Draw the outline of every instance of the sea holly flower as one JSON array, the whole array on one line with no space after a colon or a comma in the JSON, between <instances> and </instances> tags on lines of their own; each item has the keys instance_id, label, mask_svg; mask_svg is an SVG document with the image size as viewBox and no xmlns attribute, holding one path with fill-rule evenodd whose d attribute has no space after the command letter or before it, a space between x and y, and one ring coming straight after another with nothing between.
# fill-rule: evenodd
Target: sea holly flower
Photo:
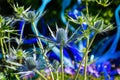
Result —
<instances>
[{"instance_id":1,"label":"sea holly flower","mask_svg":"<svg viewBox=\"0 0 120 80\"><path fill-rule=\"evenodd\" d=\"M15 60L19 59L17 60L22 59L25 57L26 57L28 52L24 50L20 49L16 50L15 48L10 48L10 53L7 55L6 56L7 60L13 61L17 61Z\"/></svg>"},{"instance_id":2,"label":"sea holly flower","mask_svg":"<svg viewBox=\"0 0 120 80\"><path fill-rule=\"evenodd\" d=\"M97 3L105 7L109 6L112 2L112 0L111 1L109 0L96 0Z\"/></svg>"},{"instance_id":3,"label":"sea holly flower","mask_svg":"<svg viewBox=\"0 0 120 80\"><path fill-rule=\"evenodd\" d=\"M110 25L109 26L104 24L104 20L97 20L94 24L94 26L90 28L92 28L94 29L98 32L105 32L111 29L113 29L113 27L114 26Z\"/></svg>"},{"instance_id":4,"label":"sea holly flower","mask_svg":"<svg viewBox=\"0 0 120 80\"><path fill-rule=\"evenodd\" d=\"M16 16L19 18L23 18L23 17L27 12L27 10L28 12L31 7L28 7L25 11L24 6L19 7L19 5L17 3L15 6L15 4L12 6L15 12L16 12Z\"/></svg>"},{"instance_id":5,"label":"sea holly flower","mask_svg":"<svg viewBox=\"0 0 120 80\"><path fill-rule=\"evenodd\" d=\"M67 36L67 31L66 31L62 28L58 29L58 30L56 34L56 42L59 44L63 44L61 43L66 44L68 39Z\"/></svg>"},{"instance_id":6,"label":"sea holly flower","mask_svg":"<svg viewBox=\"0 0 120 80\"><path fill-rule=\"evenodd\" d=\"M80 15L75 14L73 15L77 18L72 17L74 16L69 16L70 19L69 20L77 24L78 24L78 25L80 28L80 30L78 34L83 34L84 37L90 36L88 37L92 38L94 34L94 33L89 27L88 23L89 25L89 23L86 22L84 16L85 15L81 12L82 13L77 13Z\"/></svg>"},{"instance_id":7,"label":"sea holly flower","mask_svg":"<svg viewBox=\"0 0 120 80\"><path fill-rule=\"evenodd\" d=\"M42 54L39 54L39 58L37 54L33 53L32 57L31 55L29 55L26 57L25 58L24 63L23 61L23 66L19 67L18 70L20 72L16 73L21 75L21 78L25 78L23 77L28 78L29 77L30 79L29 75L30 76L34 77L37 70L38 71L43 70L48 67L47 66L47 65L44 58Z\"/></svg>"},{"instance_id":8,"label":"sea holly flower","mask_svg":"<svg viewBox=\"0 0 120 80\"><path fill-rule=\"evenodd\" d=\"M98 14L94 17L88 17L81 12L81 16L77 16L77 19L75 19L71 17L70 16L70 21L75 22L73 23L80 24L82 26L83 23L86 23L88 26L87 30L88 28L91 32L95 32L99 33L107 31L113 29L113 27L110 23L110 25L107 25L103 22L105 21L101 19L97 19L98 15ZM83 25L83 27L84 27L84 26Z\"/></svg>"},{"instance_id":9,"label":"sea holly flower","mask_svg":"<svg viewBox=\"0 0 120 80\"><path fill-rule=\"evenodd\" d=\"M4 17L0 15L0 31L1 35L3 33L12 32L16 30L12 30L12 27L10 25L13 19L14 18L9 19L6 17Z\"/></svg>"},{"instance_id":10,"label":"sea holly flower","mask_svg":"<svg viewBox=\"0 0 120 80\"><path fill-rule=\"evenodd\" d=\"M38 22L40 19L46 6L51 0L42 0L42 5L35 11L30 11L30 13L29 14L33 16L34 18L35 14L40 14L36 17L38 18L34 20L35 27L36 25L37 27ZM24 39L24 42L22 43L27 44L36 43L37 42L37 38L34 38L30 39ZM21 21L20 24L19 28L20 32L19 35L21 33L23 26L25 23L25 21ZM36 35L36 33L32 25L31 26L32 30ZM44 27L42 31L45 31L46 29ZM41 35L39 31L38 30L38 34ZM30 22L33 18L30 20L29 20ZM28 22L28 17L27 20ZM33 14L30 14L31 13Z\"/></svg>"},{"instance_id":11,"label":"sea holly flower","mask_svg":"<svg viewBox=\"0 0 120 80\"><path fill-rule=\"evenodd\" d=\"M35 11L27 11L26 14L23 15L22 20L29 22L32 24L32 28L35 32L36 35L39 36L39 33L36 27L37 27L35 23L33 22L40 19L38 18L42 17L38 15L41 14L39 12L35 13ZM43 48L42 44L40 39L38 37L38 44L41 49ZM22 27L22 31L23 33L24 26L22 26L23 28ZM25 25L25 22L23 22L23 25ZM21 34L22 36L22 33ZM21 38L22 38L22 37L21 36Z\"/></svg>"},{"instance_id":12,"label":"sea holly flower","mask_svg":"<svg viewBox=\"0 0 120 80\"><path fill-rule=\"evenodd\" d=\"M58 28L57 24L56 26L56 30L57 28L56 35L57 36L55 36L49 26L48 25L49 31L50 31L53 38L49 39L51 38L40 37L40 38L49 42L50 43L52 43L53 47L55 45L59 48L61 46L63 46L63 50L64 58L65 56L68 60L65 61L65 64L68 63L67 61L70 59L72 59L74 61L78 61L78 63L81 59L81 54L75 47L71 46L71 42L72 43L78 38L76 37L81 37L81 35L77 35L76 33L78 32L79 28L74 32L70 38L68 38L68 32L67 28L68 30L68 26L67 24L66 29L60 28ZM54 53L56 54L53 53L51 54L48 55L48 56L54 59L55 57L59 62L60 60L60 59L58 55L58 53ZM56 57L54 56L58 56L58 58ZM76 68L74 67L72 66L72 68ZM71 64L72 62L73 61L70 62ZM65 65L67 66L69 64Z\"/></svg>"},{"instance_id":13,"label":"sea holly flower","mask_svg":"<svg viewBox=\"0 0 120 80\"><path fill-rule=\"evenodd\" d=\"M28 70L32 70L36 68L37 65L35 59L34 61L33 57L27 57L25 61L26 67L27 65Z\"/></svg>"},{"instance_id":14,"label":"sea holly flower","mask_svg":"<svg viewBox=\"0 0 120 80\"><path fill-rule=\"evenodd\" d=\"M13 47L11 47L9 48L9 52L6 56L6 60L11 61L21 60L27 56L29 54L27 53L31 53L29 51L21 49L20 47L22 43L22 41L21 41L17 38L12 38L9 40L15 40L15 41L17 44L17 48Z\"/></svg>"},{"instance_id":15,"label":"sea holly flower","mask_svg":"<svg viewBox=\"0 0 120 80\"><path fill-rule=\"evenodd\" d=\"M23 17L24 20L32 23L33 22L39 19L39 17L38 19L39 13L36 14L35 11L28 11Z\"/></svg>"},{"instance_id":16,"label":"sea holly flower","mask_svg":"<svg viewBox=\"0 0 120 80\"><path fill-rule=\"evenodd\" d=\"M6 54L5 57L5 63L7 63L3 65L2 63L0 66L2 66L11 70L17 70L17 66L18 67L24 66L21 64L23 59L23 54L22 53L24 52L24 56L26 52L21 50L20 49L18 50L13 49L15 48L12 49L11 47L10 52L11 53Z\"/></svg>"},{"instance_id":17,"label":"sea holly flower","mask_svg":"<svg viewBox=\"0 0 120 80\"><path fill-rule=\"evenodd\" d=\"M82 16L78 16L77 19L75 19L71 18L71 21L77 24L78 24L82 25L80 26L82 29L81 34L85 35L83 36L85 37L89 37L89 39L91 39L95 36L96 36L97 33L100 33L105 32L114 28L113 27L112 25L107 26L109 25L105 25L104 20L96 20L96 18L91 18L93 17L90 18L86 17L82 12ZM81 41L81 39L79 40L78 38L78 42L82 42ZM84 24L84 23L87 25L86 27ZM85 41L86 44L86 40L83 40L82 41ZM81 47L81 43L79 44ZM84 49L86 47L85 45Z\"/></svg>"},{"instance_id":18,"label":"sea holly flower","mask_svg":"<svg viewBox=\"0 0 120 80\"><path fill-rule=\"evenodd\" d=\"M66 29L60 28L58 28L57 24L56 26L56 30L57 28L56 35L57 36L55 36L49 26L48 27L49 30L53 38L53 41L55 42L52 42L56 44L54 45L61 45L62 44L64 46L69 46L69 42L70 43L75 40L79 37L81 38L83 36L75 34L79 31L79 28L72 34L70 38L68 38L68 32L67 28L68 30L68 26L67 24Z\"/></svg>"}]
</instances>

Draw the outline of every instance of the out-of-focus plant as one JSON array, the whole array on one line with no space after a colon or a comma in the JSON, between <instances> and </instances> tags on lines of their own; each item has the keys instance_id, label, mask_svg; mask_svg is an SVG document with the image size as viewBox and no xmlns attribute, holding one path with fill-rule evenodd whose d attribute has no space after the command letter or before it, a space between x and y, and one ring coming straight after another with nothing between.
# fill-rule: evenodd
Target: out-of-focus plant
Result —
<instances>
[{"instance_id":1,"label":"out-of-focus plant","mask_svg":"<svg viewBox=\"0 0 120 80\"><path fill-rule=\"evenodd\" d=\"M5 80L6 79L4 74L1 72L0 75L1 75L0 78L1 80Z\"/></svg>"},{"instance_id":2,"label":"out-of-focus plant","mask_svg":"<svg viewBox=\"0 0 120 80\"><path fill-rule=\"evenodd\" d=\"M1 49L4 59L5 59L5 52L6 54L5 49L6 49L7 52L8 50L6 44L5 39L9 40L10 38L9 34L15 32L15 31L10 25L13 20L13 18L10 18L4 17L0 15L0 43L1 47L2 51ZM5 47L6 48L4 48L4 47Z\"/></svg>"},{"instance_id":3,"label":"out-of-focus plant","mask_svg":"<svg viewBox=\"0 0 120 80\"><path fill-rule=\"evenodd\" d=\"M14 5L16 4L12 5L11 3L11 5L16 13L16 16L19 18L23 18L23 17L27 12L30 8L30 7L25 10L24 7L24 6L19 7L19 5L18 4Z\"/></svg>"},{"instance_id":4,"label":"out-of-focus plant","mask_svg":"<svg viewBox=\"0 0 120 80\"><path fill-rule=\"evenodd\" d=\"M112 2L113 1L105 0L96 0L97 3L105 7L109 6Z\"/></svg>"}]
</instances>

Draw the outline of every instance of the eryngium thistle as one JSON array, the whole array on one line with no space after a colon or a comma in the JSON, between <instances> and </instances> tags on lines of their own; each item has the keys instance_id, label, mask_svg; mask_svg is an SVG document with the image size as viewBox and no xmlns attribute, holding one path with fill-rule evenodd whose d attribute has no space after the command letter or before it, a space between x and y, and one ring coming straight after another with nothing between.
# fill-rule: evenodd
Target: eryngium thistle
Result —
<instances>
[{"instance_id":1,"label":"eryngium thistle","mask_svg":"<svg viewBox=\"0 0 120 80\"><path fill-rule=\"evenodd\" d=\"M36 68L36 66L37 66L35 61L33 57L27 57L26 60L26 65L29 70L32 70Z\"/></svg>"},{"instance_id":2,"label":"eryngium thistle","mask_svg":"<svg viewBox=\"0 0 120 80\"><path fill-rule=\"evenodd\" d=\"M27 17L31 19L34 19L35 15L36 16L34 11L30 11L27 13Z\"/></svg>"},{"instance_id":3,"label":"eryngium thistle","mask_svg":"<svg viewBox=\"0 0 120 80\"><path fill-rule=\"evenodd\" d=\"M67 36L67 32L62 28L58 29L58 31L56 33L56 39L57 43L62 44L62 43L66 43L68 39Z\"/></svg>"}]
</instances>

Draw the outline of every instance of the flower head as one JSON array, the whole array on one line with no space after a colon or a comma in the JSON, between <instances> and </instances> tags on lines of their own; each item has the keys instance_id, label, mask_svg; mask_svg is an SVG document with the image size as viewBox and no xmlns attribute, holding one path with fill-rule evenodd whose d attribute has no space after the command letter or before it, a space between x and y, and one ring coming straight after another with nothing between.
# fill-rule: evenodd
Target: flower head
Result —
<instances>
[{"instance_id":1,"label":"flower head","mask_svg":"<svg viewBox=\"0 0 120 80\"><path fill-rule=\"evenodd\" d=\"M32 75L32 77L34 77L37 69L39 72L39 70L43 70L47 68L45 60L42 54L36 55L38 54L33 53L33 55L31 55L31 54L25 57L23 64L23 66L19 67L18 70L19 72L16 74L20 74L23 79L23 77L30 78L28 77Z\"/></svg>"},{"instance_id":2,"label":"flower head","mask_svg":"<svg viewBox=\"0 0 120 80\"><path fill-rule=\"evenodd\" d=\"M79 37L80 39L81 36L75 33L77 33L79 29L79 28L71 35L72 36L68 38L68 25L67 23L66 29L60 28L59 29L56 23L56 30L57 28L56 35L57 36L55 36L49 26L48 27L49 30L54 40L53 39L54 42L52 43L56 43L54 44L59 45L68 46L70 42L74 41L75 40Z\"/></svg>"},{"instance_id":3,"label":"flower head","mask_svg":"<svg viewBox=\"0 0 120 80\"><path fill-rule=\"evenodd\" d=\"M16 31L17 30L13 30L13 27L12 29L11 24L13 20L13 18L3 17L1 14L0 17L0 38L5 39L3 38L7 38L9 37L5 34L8 33L12 33Z\"/></svg>"},{"instance_id":4,"label":"flower head","mask_svg":"<svg viewBox=\"0 0 120 80\"><path fill-rule=\"evenodd\" d=\"M58 31L56 33L56 41L58 44L67 43L68 38L67 35L67 31L66 31L62 28L58 29Z\"/></svg>"},{"instance_id":5,"label":"flower head","mask_svg":"<svg viewBox=\"0 0 120 80\"><path fill-rule=\"evenodd\" d=\"M27 57L25 62L28 69L31 70L35 69L37 65L36 66L36 62L33 57Z\"/></svg>"},{"instance_id":6,"label":"flower head","mask_svg":"<svg viewBox=\"0 0 120 80\"><path fill-rule=\"evenodd\" d=\"M22 18L27 12L30 8L30 7L25 10L24 7L25 6L20 6L20 8L18 4L12 6L15 12L16 12L16 16L19 18Z\"/></svg>"},{"instance_id":7,"label":"flower head","mask_svg":"<svg viewBox=\"0 0 120 80\"><path fill-rule=\"evenodd\" d=\"M81 59L81 53L77 50L78 49L74 47L72 43L74 43L74 42L78 37L81 38L81 35L79 34L75 34L78 32L79 28L69 37L68 36L68 26L67 24L66 29L60 28L58 28L57 24L56 27L56 34L55 36L52 30L51 30L49 26L48 27L51 34L53 38L54 39L48 38L43 38L47 41L53 43L53 45L57 46L58 50L61 45L63 47L64 61L64 65L70 67L75 68L75 63L72 63L72 61L76 61L74 62L78 61L78 63ZM48 56L53 59L57 59L59 62L60 60L59 52L60 53L59 51L56 52L52 53L48 53L49 55ZM56 48L51 49L53 50ZM41 39L43 39L42 36Z\"/></svg>"},{"instance_id":8,"label":"flower head","mask_svg":"<svg viewBox=\"0 0 120 80\"><path fill-rule=\"evenodd\" d=\"M23 17L24 20L29 22L33 22L37 20L38 20L39 13L36 14L35 11L28 11Z\"/></svg>"}]
</instances>

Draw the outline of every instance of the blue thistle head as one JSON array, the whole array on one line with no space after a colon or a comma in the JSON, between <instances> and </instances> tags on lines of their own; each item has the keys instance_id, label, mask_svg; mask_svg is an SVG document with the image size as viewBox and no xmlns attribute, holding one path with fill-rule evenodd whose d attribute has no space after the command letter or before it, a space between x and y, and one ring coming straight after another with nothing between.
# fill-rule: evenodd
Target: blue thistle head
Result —
<instances>
[{"instance_id":1,"label":"blue thistle head","mask_svg":"<svg viewBox=\"0 0 120 80\"><path fill-rule=\"evenodd\" d=\"M29 11L27 15L28 18L33 19L35 16L35 12L33 11Z\"/></svg>"},{"instance_id":2,"label":"blue thistle head","mask_svg":"<svg viewBox=\"0 0 120 80\"><path fill-rule=\"evenodd\" d=\"M56 42L60 44L64 44L67 43L68 39L67 35L67 31L62 28L61 28L57 30L56 35Z\"/></svg>"},{"instance_id":3,"label":"blue thistle head","mask_svg":"<svg viewBox=\"0 0 120 80\"><path fill-rule=\"evenodd\" d=\"M40 19L38 18L39 14L38 12L36 15L35 11L29 11L24 15L23 19L26 21L31 22L35 22L33 21Z\"/></svg>"},{"instance_id":4,"label":"blue thistle head","mask_svg":"<svg viewBox=\"0 0 120 80\"><path fill-rule=\"evenodd\" d=\"M33 57L27 57L26 60L26 65L29 70L31 70L35 69L37 65L36 62Z\"/></svg>"}]
</instances>

